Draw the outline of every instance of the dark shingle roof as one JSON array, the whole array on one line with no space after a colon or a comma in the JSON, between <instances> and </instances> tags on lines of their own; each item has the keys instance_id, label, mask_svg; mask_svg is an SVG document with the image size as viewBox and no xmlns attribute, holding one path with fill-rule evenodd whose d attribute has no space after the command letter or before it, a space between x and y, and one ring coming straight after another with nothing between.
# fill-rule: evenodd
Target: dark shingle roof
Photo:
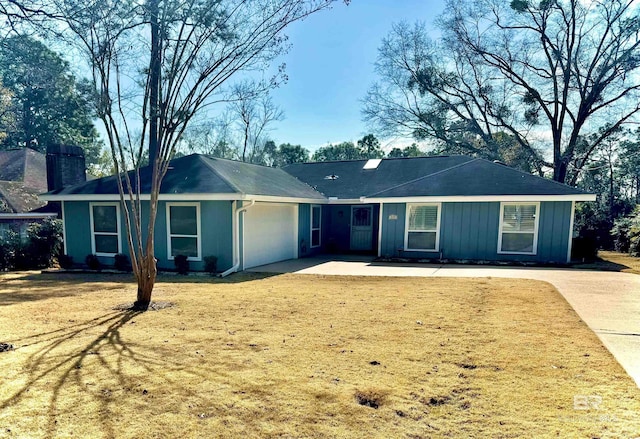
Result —
<instances>
[{"instance_id":1,"label":"dark shingle roof","mask_svg":"<svg viewBox=\"0 0 640 439\"><path fill-rule=\"evenodd\" d=\"M374 194L440 171L458 166L474 159L464 156L438 156L434 157L405 158L397 159L382 159L377 169L363 170L367 160L291 164L282 169L314 188L328 197L336 197L342 199L355 199ZM327 178L334 175L335 179Z\"/></svg>"},{"instance_id":2,"label":"dark shingle roof","mask_svg":"<svg viewBox=\"0 0 640 439\"><path fill-rule=\"evenodd\" d=\"M307 185L280 169L209 157L197 154L171 160L170 168L162 182L160 194L221 194L258 195L284 197L321 199L322 195L315 191ZM107 194L117 194L118 190L116 176L111 176L94 180L49 193L54 195ZM141 193L150 193L151 167L140 168L141 183Z\"/></svg>"},{"instance_id":3,"label":"dark shingle roof","mask_svg":"<svg viewBox=\"0 0 640 439\"><path fill-rule=\"evenodd\" d=\"M519 171L504 165L481 159L474 159L460 165L399 185L380 192L369 195L377 198L398 197L443 196L529 195L568 195L585 194L584 191L550 180Z\"/></svg>"},{"instance_id":4,"label":"dark shingle roof","mask_svg":"<svg viewBox=\"0 0 640 439\"><path fill-rule=\"evenodd\" d=\"M420 197L437 196L532 195L569 195L586 194L583 191L482 159L476 159L465 156L435 156L415 158L382 159L377 169L363 170L366 160L353 161L292 164L283 169L305 182L328 197L336 197L340 199L357 199L361 197L376 198Z\"/></svg>"},{"instance_id":5,"label":"dark shingle roof","mask_svg":"<svg viewBox=\"0 0 640 439\"><path fill-rule=\"evenodd\" d=\"M340 199L424 197L542 195L585 195L583 191L485 160L462 156L443 156L390 159L382 159L376 169L362 169L368 160L292 164L280 169L194 154L172 160L171 167L162 183L161 194L220 194L257 195L315 200L333 197ZM91 181L49 193L53 195L112 195L118 193L116 177L112 176ZM142 193L149 193L151 168L141 168Z\"/></svg>"}]
</instances>

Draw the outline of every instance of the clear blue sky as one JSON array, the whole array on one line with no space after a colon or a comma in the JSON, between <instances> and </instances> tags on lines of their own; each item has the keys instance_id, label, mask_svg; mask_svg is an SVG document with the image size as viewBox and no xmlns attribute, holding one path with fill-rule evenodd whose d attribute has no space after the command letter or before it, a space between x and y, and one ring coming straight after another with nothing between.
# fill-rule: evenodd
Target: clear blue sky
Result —
<instances>
[{"instance_id":1,"label":"clear blue sky","mask_svg":"<svg viewBox=\"0 0 640 439\"><path fill-rule=\"evenodd\" d=\"M431 25L435 17L442 12L444 0L353 0L349 6L337 2L333 9L318 13L301 22L294 24L286 31L293 46L289 53L277 61L286 63L289 82L272 93L275 103L283 108L286 119L275 126L272 136L277 143L299 144L312 150L329 142L356 141L368 132L361 116L361 102L370 86L376 79L374 68L378 47L391 28L393 23L404 21L412 23L419 20Z\"/></svg>"}]
</instances>

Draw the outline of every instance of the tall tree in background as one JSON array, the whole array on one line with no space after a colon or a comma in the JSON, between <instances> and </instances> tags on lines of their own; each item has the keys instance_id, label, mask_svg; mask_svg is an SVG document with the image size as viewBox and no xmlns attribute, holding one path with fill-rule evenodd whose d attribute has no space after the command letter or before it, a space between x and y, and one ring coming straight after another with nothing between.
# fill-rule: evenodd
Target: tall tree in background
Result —
<instances>
[{"instance_id":1,"label":"tall tree in background","mask_svg":"<svg viewBox=\"0 0 640 439\"><path fill-rule=\"evenodd\" d=\"M311 160L317 162L330 161L358 160L366 158L366 153L352 142L343 142L338 144L330 144L326 146L318 148L314 153Z\"/></svg>"},{"instance_id":2,"label":"tall tree in background","mask_svg":"<svg viewBox=\"0 0 640 439\"><path fill-rule=\"evenodd\" d=\"M243 72L264 70L274 58L288 49L288 42L282 31L291 23L330 6L335 0L187 0L108 1L88 3L78 0L59 0L52 15L65 18L59 31L77 43L91 70L97 98L97 114L104 124L116 171L120 177L118 181L132 265L138 284L136 307L144 309L149 305L157 273L154 244L155 226L160 186L182 136L193 119L210 105L225 100L223 87ZM128 162L139 164L147 149L150 157L150 181L141 182L139 167L129 173L125 172ZM145 213L145 230L141 221L143 209Z\"/></svg>"},{"instance_id":3,"label":"tall tree in background","mask_svg":"<svg viewBox=\"0 0 640 439\"><path fill-rule=\"evenodd\" d=\"M376 158L382 158L384 155L383 150L382 152L380 141L372 134L368 134L361 139L357 141L358 148L360 148L366 156L366 157L371 159Z\"/></svg>"},{"instance_id":4,"label":"tall tree in background","mask_svg":"<svg viewBox=\"0 0 640 439\"><path fill-rule=\"evenodd\" d=\"M502 160L498 132L510 136L512 155L528 160L539 173L544 166L553 169L554 181L576 183L580 170L571 167L576 158L586 159L617 129L632 120L640 110L640 84L637 78L640 65L640 21L635 0L611 0L604 2L585 2L578 0L511 1L493 0L449 0L439 23L443 38L436 42L429 38L424 26L397 25L381 45L377 68L382 82L372 87L367 97L364 112L365 117L380 133L399 132L421 138L435 138L450 149ZM599 133L587 149L577 151L581 138ZM546 160L548 151L552 161Z\"/></svg>"},{"instance_id":5,"label":"tall tree in background","mask_svg":"<svg viewBox=\"0 0 640 439\"><path fill-rule=\"evenodd\" d=\"M195 121L185 131L181 137L179 148L180 152L195 152L210 155L215 157L231 159L258 164L269 164L269 155L276 151L268 151L267 143L274 123L283 120L284 116L282 109L275 104L269 94L270 89L277 85L275 77L270 83L252 80L242 81L233 85L225 98L228 102L225 110L216 117L209 117L204 120Z\"/></svg>"},{"instance_id":6,"label":"tall tree in background","mask_svg":"<svg viewBox=\"0 0 640 439\"><path fill-rule=\"evenodd\" d=\"M2 86L0 81L0 145L6 139L8 132L15 124L15 115L12 110L12 95L11 91L6 88Z\"/></svg>"},{"instance_id":7,"label":"tall tree in background","mask_svg":"<svg viewBox=\"0 0 640 439\"><path fill-rule=\"evenodd\" d=\"M293 145L289 143L284 143L273 149L272 156L271 165L277 167L282 167L288 165L288 164L308 162L310 158L309 151L300 145ZM275 143L271 142L273 145L275 147Z\"/></svg>"},{"instance_id":8,"label":"tall tree in background","mask_svg":"<svg viewBox=\"0 0 640 439\"><path fill-rule=\"evenodd\" d=\"M379 140L372 134L368 134L354 144L353 142L344 142L337 144L330 144L326 146L318 148L314 153L312 157L312 161L333 161L356 160L378 158L382 158L384 155Z\"/></svg>"},{"instance_id":9,"label":"tall tree in background","mask_svg":"<svg viewBox=\"0 0 640 439\"><path fill-rule=\"evenodd\" d=\"M422 157L428 155L424 151L420 150L420 149L416 143L412 144L404 148L400 148L396 147L392 148L387 155L388 158L399 158L418 157Z\"/></svg>"},{"instance_id":10,"label":"tall tree in background","mask_svg":"<svg viewBox=\"0 0 640 439\"><path fill-rule=\"evenodd\" d=\"M44 153L48 144L57 143L70 144L83 147L88 164L97 162L102 144L93 123L92 91L88 82L79 81L71 74L69 63L65 61L55 52L46 47L43 43L27 36L18 35L0 39L0 82L7 88L11 95L8 111L13 117L0 119L0 131L7 133L0 145L4 149L19 147L29 147Z\"/></svg>"},{"instance_id":11,"label":"tall tree in background","mask_svg":"<svg viewBox=\"0 0 640 439\"><path fill-rule=\"evenodd\" d=\"M253 81L246 81L236 85L233 89L229 111L231 118L236 121L238 135L239 159L244 162L264 164L264 152L262 148L267 140L267 136L273 123L284 119L284 112L274 103L268 93L269 85Z\"/></svg>"}]
</instances>

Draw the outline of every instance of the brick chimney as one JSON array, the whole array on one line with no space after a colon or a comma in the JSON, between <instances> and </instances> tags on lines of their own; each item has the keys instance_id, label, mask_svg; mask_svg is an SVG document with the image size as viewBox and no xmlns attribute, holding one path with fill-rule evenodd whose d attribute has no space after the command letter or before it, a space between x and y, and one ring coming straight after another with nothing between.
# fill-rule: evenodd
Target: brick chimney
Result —
<instances>
[{"instance_id":1,"label":"brick chimney","mask_svg":"<svg viewBox=\"0 0 640 439\"><path fill-rule=\"evenodd\" d=\"M83 148L77 146L53 144L48 146L46 154L47 180L48 191L60 189L64 187L86 182L85 159Z\"/></svg>"}]
</instances>

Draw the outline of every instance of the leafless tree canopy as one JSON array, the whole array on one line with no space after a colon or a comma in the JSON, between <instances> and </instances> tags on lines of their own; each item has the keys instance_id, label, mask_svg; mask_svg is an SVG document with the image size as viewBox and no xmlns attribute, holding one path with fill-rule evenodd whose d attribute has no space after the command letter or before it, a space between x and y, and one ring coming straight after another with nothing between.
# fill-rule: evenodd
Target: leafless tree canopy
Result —
<instances>
[{"instance_id":1,"label":"leafless tree canopy","mask_svg":"<svg viewBox=\"0 0 640 439\"><path fill-rule=\"evenodd\" d=\"M429 39L424 25L397 25L381 45L377 68L381 81L371 89L365 101L364 116L379 133L410 134L418 138L433 138L443 143L448 150L468 152L502 160L505 154L517 162L525 161L540 172L543 167L553 168L554 180L574 183L580 169L602 142L622 125L632 122L640 109L638 97L640 59L638 6L634 0L609 0L585 2L580 0L505 1L499 0L465 0L448 2L437 24L443 37L436 41ZM587 136L597 132L601 135L590 138L588 146L578 147Z\"/></svg>"},{"instance_id":2,"label":"leafless tree canopy","mask_svg":"<svg viewBox=\"0 0 640 439\"><path fill-rule=\"evenodd\" d=\"M11 11L4 16L28 19L33 16L47 21L48 28L77 46L93 77L97 115L104 123L116 170L122 177L119 182L132 266L138 281L138 306L148 307L156 275L154 251L154 234L160 185L181 137L193 119L209 106L225 100L224 87L244 73L266 69L274 58L288 49L289 43L283 31L288 25L313 13L330 7L335 0L57 0L26 1L10 0ZM148 150L153 171L148 207L148 226L142 231L142 201L138 171L125 173L128 163L140 164Z\"/></svg>"}]
</instances>

